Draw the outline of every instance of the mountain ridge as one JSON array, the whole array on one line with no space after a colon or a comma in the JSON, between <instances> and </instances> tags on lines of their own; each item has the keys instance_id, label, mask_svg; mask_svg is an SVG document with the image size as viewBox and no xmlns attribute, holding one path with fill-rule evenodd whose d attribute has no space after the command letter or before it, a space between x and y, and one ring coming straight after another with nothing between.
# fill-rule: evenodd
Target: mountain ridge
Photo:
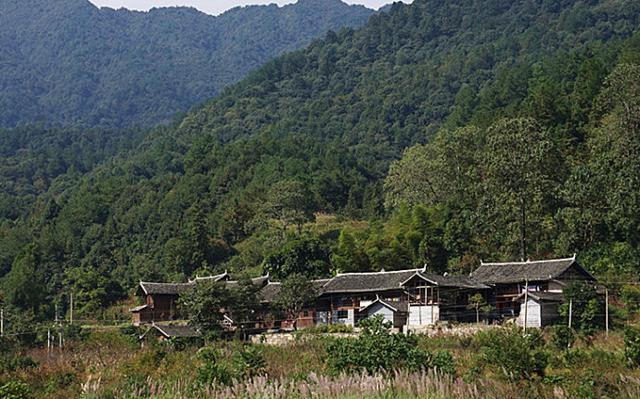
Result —
<instances>
[{"instance_id":1,"label":"mountain ridge","mask_svg":"<svg viewBox=\"0 0 640 399\"><path fill-rule=\"evenodd\" d=\"M351 6L336 0L297 3L281 7L253 6L216 16L212 16L190 8L155 9L147 13L98 8L86 0L51 1L3 2L0 6L0 45L7 49L7 56L0 64L0 127L13 127L26 122L57 126L117 127L148 126L169 121L176 112L183 112L195 105L214 96L225 86L236 81L274 56L300 47L329 30L364 24L373 11L360 6Z\"/></svg>"}]
</instances>

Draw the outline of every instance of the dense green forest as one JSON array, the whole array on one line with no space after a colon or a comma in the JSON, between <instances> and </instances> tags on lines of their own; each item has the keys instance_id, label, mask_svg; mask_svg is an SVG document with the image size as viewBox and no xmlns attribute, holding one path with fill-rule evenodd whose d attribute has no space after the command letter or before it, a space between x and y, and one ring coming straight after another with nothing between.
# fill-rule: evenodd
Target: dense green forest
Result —
<instances>
[{"instance_id":1,"label":"dense green forest","mask_svg":"<svg viewBox=\"0 0 640 399\"><path fill-rule=\"evenodd\" d=\"M48 190L32 200L38 205L17 212L6 206L0 217L1 259L5 304L32 310L34 315L51 315L51 305L73 291L80 311L89 314L126 296L140 279L184 280L193 274L219 270L324 275L337 271L395 269L426 265L433 271L467 273L482 259L540 258L578 253L585 266L605 281L638 279L639 250L640 110L640 3L633 1L551 1L417 0L411 5L396 4L385 14L375 14L363 28L332 33L306 48L277 58L171 126L150 131L137 148L107 159L85 175L71 178L69 173L53 178Z\"/></svg>"},{"instance_id":2,"label":"dense green forest","mask_svg":"<svg viewBox=\"0 0 640 399\"><path fill-rule=\"evenodd\" d=\"M149 127L170 120L176 113L183 112L219 93L222 88L240 79L275 56L301 47L330 30L362 26L373 12L361 6L349 6L338 0L305 0L280 8L274 5L237 8L216 17L205 14L191 8L168 8L154 9L147 13L97 8L86 0L3 0L0 4L0 47L2 51L0 62L0 127L10 127L37 122L50 126L74 126L80 124L91 127L126 128L136 125Z\"/></svg>"}]
</instances>

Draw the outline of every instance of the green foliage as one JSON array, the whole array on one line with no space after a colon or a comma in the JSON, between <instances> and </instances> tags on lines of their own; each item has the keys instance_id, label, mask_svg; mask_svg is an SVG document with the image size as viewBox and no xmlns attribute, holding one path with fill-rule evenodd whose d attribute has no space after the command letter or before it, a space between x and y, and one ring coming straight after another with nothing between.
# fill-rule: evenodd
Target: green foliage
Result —
<instances>
[{"instance_id":1,"label":"green foliage","mask_svg":"<svg viewBox=\"0 0 640 399\"><path fill-rule=\"evenodd\" d=\"M233 351L233 366L236 376L242 378L249 378L264 374L266 366L266 362L264 356L262 347L255 345L245 345Z\"/></svg>"},{"instance_id":2,"label":"green foliage","mask_svg":"<svg viewBox=\"0 0 640 399\"><path fill-rule=\"evenodd\" d=\"M0 356L0 360L2 361L0 364L0 372L5 373L12 372L18 370L27 370L32 369L37 367L38 365L31 357L19 355L20 354L8 355L4 354Z\"/></svg>"},{"instance_id":3,"label":"green foliage","mask_svg":"<svg viewBox=\"0 0 640 399\"><path fill-rule=\"evenodd\" d=\"M560 307L558 312L567 320L569 308L568 303L572 300L572 327L578 332L588 337L593 335L599 329L604 328L604 305L602 296L597 293L595 287L589 284L580 282L576 282L571 284L563 290L565 301Z\"/></svg>"},{"instance_id":4,"label":"green foliage","mask_svg":"<svg viewBox=\"0 0 640 399\"><path fill-rule=\"evenodd\" d=\"M17 381L10 381L0 387L0 398L7 399L28 399L32 397L30 388L27 384Z\"/></svg>"},{"instance_id":5,"label":"green foliage","mask_svg":"<svg viewBox=\"0 0 640 399\"><path fill-rule=\"evenodd\" d=\"M233 378L232 371L227 363L223 361L223 357L219 350L209 347L204 347L198 351L197 356L202 363L202 364L198 369L198 381L203 384L209 384L218 383L226 385L231 385Z\"/></svg>"},{"instance_id":6,"label":"green foliage","mask_svg":"<svg viewBox=\"0 0 640 399\"><path fill-rule=\"evenodd\" d=\"M254 345L245 345L233 348L233 354L229 357L221 350L210 347L206 347L202 348L198 351L197 356L201 363L197 374L198 381L202 384L217 384L231 385L233 382L257 376L263 374L265 370L266 364L262 348Z\"/></svg>"},{"instance_id":7,"label":"green foliage","mask_svg":"<svg viewBox=\"0 0 640 399\"><path fill-rule=\"evenodd\" d=\"M637 2L565 2L537 7L523 0L489 6L485 0L422 0L375 15L364 28L328 34L305 49L277 58L174 124L149 131L140 145L125 133L105 139L104 153L97 144L60 167L48 150L74 151L63 133L32 133L44 141L23 163L20 133L9 133L7 162L2 167L10 188L0 198L0 275L6 274L34 242L41 252L39 266L48 296L37 301L51 303L73 288L82 291L81 303L86 312L117 300L142 280L182 281L201 270L257 271L263 265L277 279L294 272L313 277L340 271L388 270L425 265L433 272L467 272L480 259L560 256L578 251L604 274L622 267L632 276L638 272L637 136L637 73L640 6ZM304 222L321 213L373 220L365 226L306 237ZM216 68L197 68L200 51L183 53L199 42L179 36L170 47L199 70L181 75L194 80L201 73L220 74ZM164 28L201 18L196 12L165 9L133 18L156 18L175 11L181 15ZM146 72L136 83L117 86L136 89L171 81ZM159 107L131 108L126 94L127 109L165 112ZM49 316L51 309L38 309L33 316ZM70 137L92 137L100 133L80 132ZM105 124L120 124L121 119L104 117ZM9 34L20 37L31 25ZM103 73L99 82L116 82ZM100 109L119 110L111 102ZM306 1L301 6L312 7L319 2Z\"/></svg>"},{"instance_id":8,"label":"green foliage","mask_svg":"<svg viewBox=\"0 0 640 399\"><path fill-rule=\"evenodd\" d=\"M225 294L229 296L220 298L224 304L224 309L229 313L231 317L241 330L248 326L255 325L255 310L258 309L259 303L257 295L258 287L252 283L251 279L247 278L240 278L237 284L218 294L223 295Z\"/></svg>"},{"instance_id":9,"label":"green foliage","mask_svg":"<svg viewBox=\"0 0 640 399\"><path fill-rule=\"evenodd\" d=\"M216 282L209 280L200 281L187 291L180 295L179 306L182 314L200 331L203 336L211 338L217 336L221 331L222 327L221 322L223 318L222 310L226 308L232 296L224 283Z\"/></svg>"},{"instance_id":10,"label":"green foliage","mask_svg":"<svg viewBox=\"0 0 640 399\"><path fill-rule=\"evenodd\" d=\"M630 284L626 285L623 285L620 291L620 296L628 310L634 312L638 312L640 309L640 287L636 284Z\"/></svg>"},{"instance_id":11,"label":"green foliage","mask_svg":"<svg viewBox=\"0 0 640 399\"><path fill-rule=\"evenodd\" d=\"M556 325L551 327L551 342L556 349L565 350L569 348L575 343L576 337L575 330L565 325Z\"/></svg>"},{"instance_id":12,"label":"green foliage","mask_svg":"<svg viewBox=\"0 0 640 399\"><path fill-rule=\"evenodd\" d=\"M277 297L274 302L275 307L283 312L291 319L295 320L305 308L315 304L317 293L315 288L312 282L304 276L295 273L290 275L282 282L280 290Z\"/></svg>"},{"instance_id":13,"label":"green foliage","mask_svg":"<svg viewBox=\"0 0 640 399\"><path fill-rule=\"evenodd\" d=\"M544 342L539 334L523 336L521 330L515 329L499 329L482 332L475 337L476 344L480 350L479 359L484 366L494 369L509 380L516 380L538 376L543 377L548 361L548 355L542 348Z\"/></svg>"},{"instance_id":14,"label":"green foliage","mask_svg":"<svg viewBox=\"0 0 640 399\"><path fill-rule=\"evenodd\" d=\"M626 358L629 365L636 367L640 366L640 329L629 326L624 329L625 354Z\"/></svg>"},{"instance_id":15,"label":"green foliage","mask_svg":"<svg viewBox=\"0 0 640 399\"><path fill-rule=\"evenodd\" d=\"M468 302L467 309L471 309L475 310L476 314L476 322L479 323L480 321L480 312L487 313L491 311L492 309L491 305L489 305L484 297L481 293L477 293L469 296Z\"/></svg>"},{"instance_id":16,"label":"green foliage","mask_svg":"<svg viewBox=\"0 0 640 399\"><path fill-rule=\"evenodd\" d=\"M455 365L454 360L450 353L444 351L433 354L419 347L417 337L413 335L395 334L390 333L390 325L380 316L375 316L361 321L359 327L363 328L361 335L357 338L345 338L332 340L327 343L328 362L330 369L336 374L344 372L358 372L365 371L369 373L373 373L385 370L388 371L405 368L412 371L428 369L436 369L441 372L450 374L455 373Z\"/></svg>"},{"instance_id":17,"label":"green foliage","mask_svg":"<svg viewBox=\"0 0 640 399\"><path fill-rule=\"evenodd\" d=\"M83 124L93 126L125 127L138 125L149 126L170 120L178 112L183 112L221 92L223 88L245 76L249 72L277 55L302 47L330 30L362 25L373 12L360 6L351 6L335 1L305 1L284 8L259 6L232 10L215 18L189 8L166 8L144 13L122 10L99 9L85 1L74 0L39 3L33 0L23 1L10 0L2 3L0 15L0 47L5 48L4 59L8 62L0 66L3 88L0 98L0 126L9 127L36 122L58 125Z\"/></svg>"},{"instance_id":18,"label":"green foliage","mask_svg":"<svg viewBox=\"0 0 640 399\"><path fill-rule=\"evenodd\" d=\"M263 267L263 269L276 279L282 279L292 274L298 274L308 277L306 278L326 277L329 273L331 261L329 248L323 242L316 238L305 236L288 241L282 248L266 257Z\"/></svg>"}]
</instances>

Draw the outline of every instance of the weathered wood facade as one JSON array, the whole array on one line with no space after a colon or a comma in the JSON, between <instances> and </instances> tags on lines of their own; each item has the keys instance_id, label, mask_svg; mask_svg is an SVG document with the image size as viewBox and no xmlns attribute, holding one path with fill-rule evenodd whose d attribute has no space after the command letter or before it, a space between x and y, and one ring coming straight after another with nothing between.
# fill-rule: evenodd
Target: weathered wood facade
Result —
<instances>
[{"instance_id":1,"label":"weathered wood facade","mask_svg":"<svg viewBox=\"0 0 640 399\"><path fill-rule=\"evenodd\" d=\"M469 276L452 276L429 273L424 269L339 274L332 278L312 281L318 293L316 302L305 309L294 320L285 319L273 309L273 304L281 289L281 283L270 281L268 275L251 280L258 292L260 305L250 326L243 326L251 330L286 329L302 328L325 324L340 324L355 326L364 318L380 314L396 328L428 326L441 321L476 322L475 310L469 310L469 297L479 292L493 308L490 319L516 318L520 315L524 300L523 292L527 286L530 294L527 299L527 325L539 327L551 323L557 316L557 307L562 301L562 290L573 281L595 282L595 278L579 265L574 257L554 260L498 263L484 263ZM177 319L176 305L179 295L202 280L225 281L229 287L239 284L226 274L200 278L181 284L147 283L141 281L139 290L146 303L131 310L134 324L140 324ZM226 314L230 328L234 327L233 314Z\"/></svg>"},{"instance_id":2,"label":"weathered wood facade","mask_svg":"<svg viewBox=\"0 0 640 399\"><path fill-rule=\"evenodd\" d=\"M518 318L524 314L522 307L523 306L525 289L532 295L528 305L527 318L529 318L529 309L537 321L527 321L527 326L535 324L539 327L550 324L557 316L557 307L563 300L562 293L565 287L573 282L580 281L594 284L597 280L579 264L574 256L569 258L535 261L492 263L481 263L480 267L471 274L471 278L492 287L489 302L494 309L494 317L499 319L506 318ZM523 324L524 320L518 322Z\"/></svg>"}]
</instances>

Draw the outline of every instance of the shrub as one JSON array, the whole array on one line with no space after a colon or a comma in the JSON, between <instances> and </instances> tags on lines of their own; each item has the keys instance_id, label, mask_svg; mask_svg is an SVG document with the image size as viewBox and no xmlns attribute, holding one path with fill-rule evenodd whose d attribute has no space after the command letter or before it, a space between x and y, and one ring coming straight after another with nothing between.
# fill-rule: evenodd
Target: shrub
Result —
<instances>
[{"instance_id":1,"label":"shrub","mask_svg":"<svg viewBox=\"0 0 640 399\"><path fill-rule=\"evenodd\" d=\"M22 382L18 381L11 381L1 386L0 387L0 398L5 399L28 399L32 397L28 385Z\"/></svg>"},{"instance_id":2,"label":"shrub","mask_svg":"<svg viewBox=\"0 0 640 399\"><path fill-rule=\"evenodd\" d=\"M629 365L636 367L640 365L640 330L636 328L630 327L626 327L624 332L625 352L625 356Z\"/></svg>"},{"instance_id":3,"label":"shrub","mask_svg":"<svg viewBox=\"0 0 640 399\"><path fill-rule=\"evenodd\" d=\"M363 320L360 324L363 333L357 338L347 338L331 340L327 343L328 362L330 370L335 373L346 372L358 372L365 371L369 373L373 373L384 370L390 370L403 368L413 371L435 368L446 373L453 373L455 369L453 358L448 352L440 352L435 355L419 347L417 337L413 335L395 334L390 334L390 325L384 322L382 317L377 316Z\"/></svg>"},{"instance_id":4,"label":"shrub","mask_svg":"<svg viewBox=\"0 0 640 399\"><path fill-rule=\"evenodd\" d=\"M234 349L233 353L231 357L226 356L222 351L211 347L206 347L199 350L197 356L202 363L198 370L198 381L203 384L208 384L217 383L227 385L231 385L234 380L240 380L253 377L264 373L266 366L262 346L244 345Z\"/></svg>"},{"instance_id":5,"label":"shrub","mask_svg":"<svg viewBox=\"0 0 640 399\"><path fill-rule=\"evenodd\" d=\"M620 294L621 298L626 306L630 311L637 312L640 308L640 286L636 285L624 285L621 289Z\"/></svg>"},{"instance_id":6,"label":"shrub","mask_svg":"<svg viewBox=\"0 0 640 399\"><path fill-rule=\"evenodd\" d=\"M15 354L17 355L11 356L0 357L0 372L11 372L17 370L21 370L37 368L38 364L31 357L19 355Z\"/></svg>"},{"instance_id":7,"label":"shrub","mask_svg":"<svg viewBox=\"0 0 640 399\"><path fill-rule=\"evenodd\" d=\"M548 354L542 350L543 339L541 343L539 332L531 335L523 336L519 330L515 328L513 329L506 329L492 330L479 333L476 337L477 343L480 349L480 361L486 366L499 368L506 377L511 380L516 380L526 378L530 378L535 375L544 376L544 371L548 363Z\"/></svg>"},{"instance_id":8,"label":"shrub","mask_svg":"<svg viewBox=\"0 0 640 399\"><path fill-rule=\"evenodd\" d=\"M210 347L206 347L199 350L197 354L197 357L202 363L197 372L197 379L202 384L212 384L217 383L227 385L231 385L233 378L233 374L227 362L222 361L223 357L220 351Z\"/></svg>"},{"instance_id":9,"label":"shrub","mask_svg":"<svg viewBox=\"0 0 640 399\"><path fill-rule=\"evenodd\" d=\"M263 350L261 346L246 345L238 350L234 351L233 360L233 367L235 372L235 376L238 377L250 378L259 375L264 374L266 366L266 362L264 357Z\"/></svg>"},{"instance_id":10,"label":"shrub","mask_svg":"<svg viewBox=\"0 0 640 399\"><path fill-rule=\"evenodd\" d=\"M567 326L563 325L558 325L551 327L551 342L555 348L564 350L569 348L575 343L576 337L575 331L571 328Z\"/></svg>"}]
</instances>

